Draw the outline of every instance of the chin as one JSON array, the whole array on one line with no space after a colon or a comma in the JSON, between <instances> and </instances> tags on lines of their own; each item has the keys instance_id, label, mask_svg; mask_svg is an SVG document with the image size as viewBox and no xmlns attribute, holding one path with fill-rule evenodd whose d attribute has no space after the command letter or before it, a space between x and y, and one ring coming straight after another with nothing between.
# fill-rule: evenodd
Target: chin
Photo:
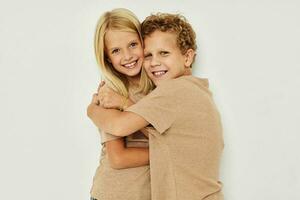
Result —
<instances>
[{"instance_id":1,"label":"chin","mask_svg":"<svg viewBox=\"0 0 300 200\"><path fill-rule=\"evenodd\" d=\"M137 73L126 73L125 75L129 77L133 77L141 75L140 74L140 72L135 72Z\"/></svg>"},{"instance_id":2,"label":"chin","mask_svg":"<svg viewBox=\"0 0 300 200\"><path fill-rule=\"evenodd\" d=\"M129 71L124 72L123 74L127 75L128 76L136 76L140 74L141 70L141 68L137 69L139 68L135 69L133 69Z\"/></svg>"}]
</instances>

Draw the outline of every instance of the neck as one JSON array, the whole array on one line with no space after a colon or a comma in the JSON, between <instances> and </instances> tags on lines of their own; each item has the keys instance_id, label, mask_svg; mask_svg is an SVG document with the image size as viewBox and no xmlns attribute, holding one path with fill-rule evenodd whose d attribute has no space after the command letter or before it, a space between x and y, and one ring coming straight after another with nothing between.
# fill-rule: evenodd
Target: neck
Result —
<instances>
[{"instance_id":1,"label":"neck","mask_svg":"<svg viewBox=\"0 0 300 200\"><path fill-rule=\"evenodd\" d=\"M186 69L184 75L192 75L192 73L191 68L187 68L189 69Z\"/></svg>"},{"instance_id":2,"label":"neck","mask_svg":"<svg viewBox=\"0 0 300 200\"><path fill-rule=\"evenodd\" d=\"M139 85L140 77L138 74L137 76L131 77L127 77L127 79L129 83L130 86L138 86Z\"/></svg>"}]
</instances>

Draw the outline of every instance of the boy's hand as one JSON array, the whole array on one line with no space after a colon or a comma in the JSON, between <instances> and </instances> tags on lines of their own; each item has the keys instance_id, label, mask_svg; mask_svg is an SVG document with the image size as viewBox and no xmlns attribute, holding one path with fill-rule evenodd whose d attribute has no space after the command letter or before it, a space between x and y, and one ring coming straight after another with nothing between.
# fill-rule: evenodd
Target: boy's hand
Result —
<instances>
[{"instance_id":1,"label":"boy's hand","mask_svg":"<svg viewBox=\"0 0 300 200\"><path fill-rule=\"evenodd\" d=\"M122 109L124 102L126 99L126 98L116 92L109 87L110 86L105 85L105 82L102 81L99 85L98 90L98 98L100 105L101 106L105 108L112 109Z\"/></svg>"}]
</instances>

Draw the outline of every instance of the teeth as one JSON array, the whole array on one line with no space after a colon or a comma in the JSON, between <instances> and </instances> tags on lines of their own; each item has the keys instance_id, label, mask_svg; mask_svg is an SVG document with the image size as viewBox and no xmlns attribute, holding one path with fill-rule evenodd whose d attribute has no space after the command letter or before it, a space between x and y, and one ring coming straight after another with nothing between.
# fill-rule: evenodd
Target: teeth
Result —
<instances>
[{"instance_id":1,"label":"teeth","mask_svg":"<svg viewBox=\"0 0 300 200\"><path fill-rule=\"evenodd\" d=\"M136 63L136 61L133 62L125 65L124 66L129 68L133 67Z\"/></svg>"},{"instance_id":2,"label":"teeth","mask_svg":"<svg viewBox=\"0 0 300 200\"><path fill-rule=\"evenodd\" d=\"M154 72L152 73L156 76L160 76L165 74L167 72L165 71L157 71L159 72Z\"/></svg>"}]
</instances>

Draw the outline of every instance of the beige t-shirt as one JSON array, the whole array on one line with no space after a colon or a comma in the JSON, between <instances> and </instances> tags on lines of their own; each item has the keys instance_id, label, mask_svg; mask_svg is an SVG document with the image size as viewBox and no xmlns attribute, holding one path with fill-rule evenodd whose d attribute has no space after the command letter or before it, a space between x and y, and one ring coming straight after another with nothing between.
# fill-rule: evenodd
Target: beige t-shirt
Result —
<instances>
[{"instance_id":1,"label":"beige t-shirt","mask_svg":"<svg viewBox=\"0 0 300 200\"><path fill-rule=\"evenodd\" d=\"M151 124L156 130L149 128L150 161L152 200L220 200L224 198L221 191L222 184L219 180L219 164L222 151L224 146L223 141L221 120L217 109L213 100L212 95L208 88L208 80L199 78L192 76L183 76L176 79L167 80L161 84L154 90L136 104L125 110L133 112L141 116Z\"/></svg>"},{"instance_id":2,"label":"beige t-shirt","mask_svg":"<svg viewBox=\"0 0 300 200\"><path fill-rule=\"evenodd\" d=\"M91 196L99 200L120 200L118 199L127 200L151 200L150 179L150 172L149 165L145 166L138 167L118 170L111 168L108 159L106 152L105 146L105 142L113 140L120 138L107 133L105 133L99 130L101 136L102 150L100 160L100 162L93 179L93 185L91 189ZM148 147L148 140L142 132L137 132L133 134L124 138L127 147ZM144 96L140 93L136 93L136 88L129 88L130 97L135 103Z\"/></svg>"}]
</instances>

